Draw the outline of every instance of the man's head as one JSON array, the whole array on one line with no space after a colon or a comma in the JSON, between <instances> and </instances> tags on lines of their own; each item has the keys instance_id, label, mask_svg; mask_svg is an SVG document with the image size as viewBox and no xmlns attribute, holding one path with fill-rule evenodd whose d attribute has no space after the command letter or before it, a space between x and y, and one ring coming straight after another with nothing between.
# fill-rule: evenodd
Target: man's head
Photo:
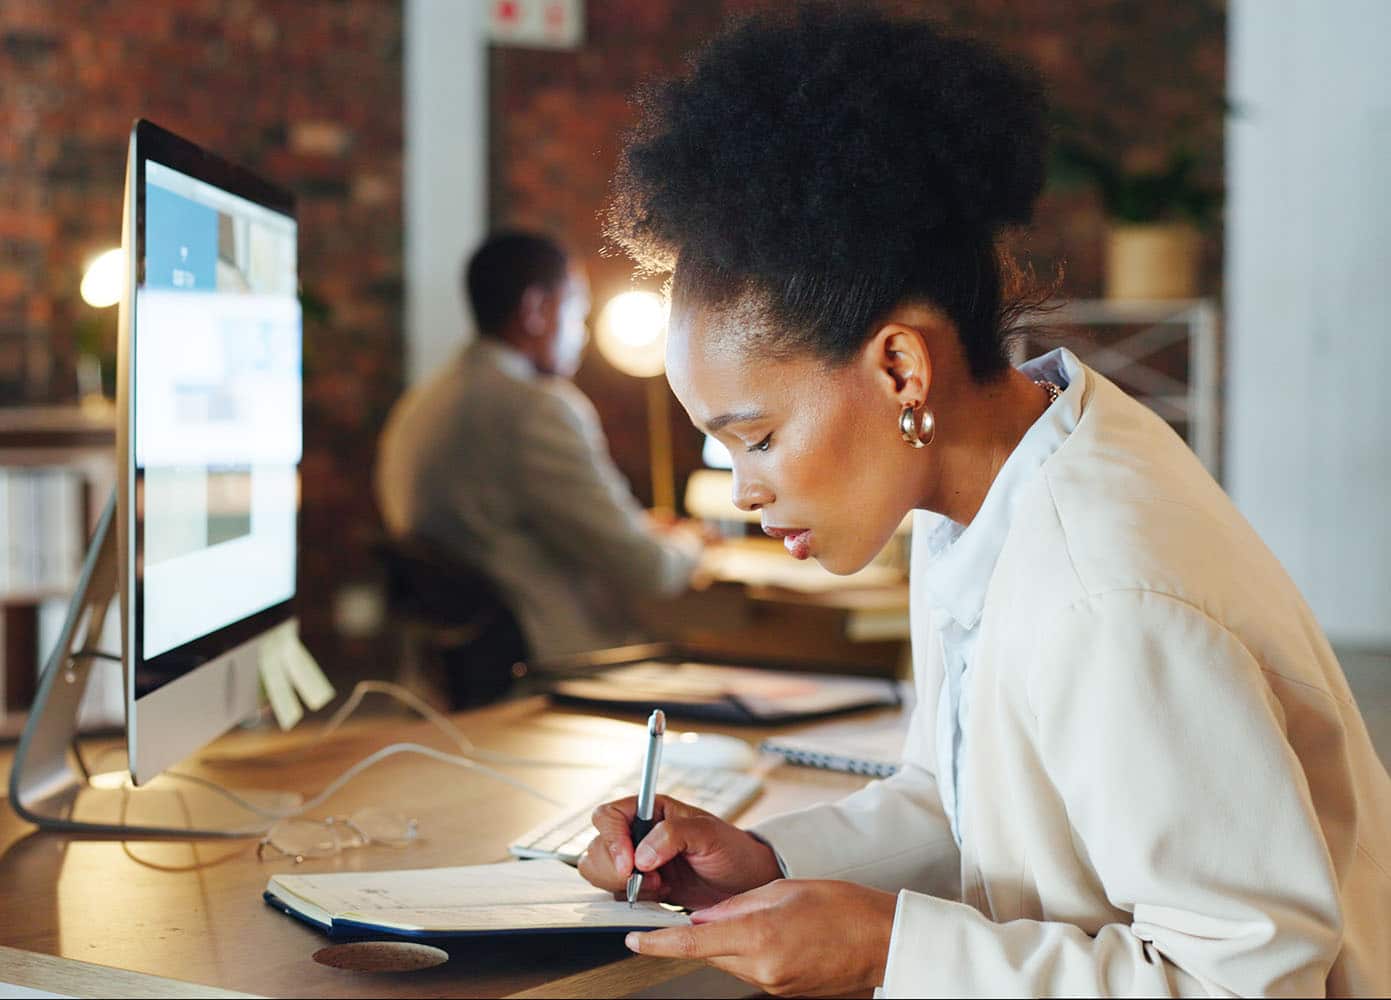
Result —
<instances>
[{"instance_id":1,"label":"man's head","mask_svg":"<svg viewBox=\"0 0 1391 1000\"><path fill-rule=\"evenodd\" d=\"M503 231L489 237L472 256L465 270L465 290L481 334L503 340L527 356L541 373L570 377L576 372L588 337L585 321L589 308L589 291L584 272L555 241L538 234L520 231Z\"/></svg>"}]
</instances>

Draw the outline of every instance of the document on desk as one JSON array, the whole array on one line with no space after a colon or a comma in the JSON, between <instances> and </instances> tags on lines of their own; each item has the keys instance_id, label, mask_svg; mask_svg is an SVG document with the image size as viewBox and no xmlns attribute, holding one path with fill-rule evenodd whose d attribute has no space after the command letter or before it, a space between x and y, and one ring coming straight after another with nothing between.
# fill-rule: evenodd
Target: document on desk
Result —
<instances>
[{"instance_id":1,"label":"document on desk","mask_svg":"<svg viewBox=\"0 0 1391 1000\"><path fill-rule=\"evenodd\" d=\"M690 923L688 915L654 902L641 902L632 907L584 881L575 869L559 861L539 860L474 866L409 870L271 876L263 897L272 906L336 936L359 936L367 932L424 938L530 933L644 930Z\"/></svg>"},{"instance_id":2,"label":"document on desk","mask_svg":"<svg viewBox=\"0 0 1391 1000\"><path fill-rule=\"evenodd\" d=\"M784 671L708 663L644 661L633 664L614 667L589 677L561 680L551 685L550 695L558 701L642 710L659 707L670 715L733 723L779 724L867 708L899 706L900 690L894 681L882 678Z\"/></svg>"},{"instance_id":3,"label":"document on desk","mask_svg":"<svg viewBox=\"0 0 1391 1000\"><path fill-rule=\"evenodd\" d=\"M904 583L903 570L881 565L871 565L849 575L835 575L812 560L800 561L792 559L780 547L769 550L759 547L729 545L708 547L701 555L701 568L714 579L754 585L769 586L810 594L841 592L853 589L891 587Z\"/></svg>"}]
</instances>

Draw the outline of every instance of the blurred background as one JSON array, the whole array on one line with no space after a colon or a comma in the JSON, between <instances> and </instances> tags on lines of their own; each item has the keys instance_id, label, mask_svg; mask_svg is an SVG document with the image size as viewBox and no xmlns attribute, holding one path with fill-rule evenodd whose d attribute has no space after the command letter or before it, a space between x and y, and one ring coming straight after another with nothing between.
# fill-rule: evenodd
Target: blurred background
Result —
<instances>
[{"instance_id":1,"label":"blurred background","mask_svg":"<svg viewBox=\"0 0 1391 1000\"><path fill-rule=\"evenodd\" d=\"M459 265L488 229L505 224L538 228L562 239L588 265L596 310L636 284L624 257L604 254L599 219L637 85L679 71L683 58L729 16L764 5L742 0L2 0L0 14L0 454L3 502L6 704L19 710L86 542L31 512L91 506L102 485L110 432L100 401L114 377L116 308L90 306L79 291L89 263L120 242L122 186L131 120L142 115L286 186L298 196L305 333L305 406L299 613L304 641L331 673L371 673L396 650L373 547L383 530L368 487L371 456L388 409L405 387L448 359L471 333L459 292ZM933 17L1035 64L1050 87L1056 142L1035 226L1014 245L1042 277L1061 273L1057 336L1154 406L1184 434L1297 580L1382 725L1391 721L1391 398L1383 374L1391 365L1391 70L1391 5L1378 0L1136 0L923 0L882 6ZM673 491L679 506L703 445L671 397L618 370L592 343L576 381L596 404L615 459L644 504L654 504L650 400L669 410Z\"/></svg>"}]
</instances>

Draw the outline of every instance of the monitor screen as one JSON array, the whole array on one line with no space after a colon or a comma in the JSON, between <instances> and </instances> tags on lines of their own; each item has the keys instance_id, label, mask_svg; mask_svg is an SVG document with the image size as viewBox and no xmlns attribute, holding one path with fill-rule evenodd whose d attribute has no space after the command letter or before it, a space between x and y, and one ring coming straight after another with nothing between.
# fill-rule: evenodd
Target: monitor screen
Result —
<instances>
[{"instance_id":1,"label":"monitor screen","mask_svg":"<svg viewBox=\"0 0 1391 1000\"><path fill-rule=\"evenodd\" d=\"M295 592L299 462L301 454L301 313L298 295L295 217L150 158L143 160L131 348L131 450L136 494L133 544L135 561L134 696L140 698L237 644L246 624L272 609L287 607Z\"/></svg>"},{"instance_id":2,"label":"monitor screen","mask_svg":"<svg viewBox=\"0 0 1391 1000\"><path fill-rule=\"evenodd\" d=\"M708 468L728 470L732 469L732 459L728 450L720 441L711 435L705 435L702 451L702 462Z\"/></svg>"}]
</instances>

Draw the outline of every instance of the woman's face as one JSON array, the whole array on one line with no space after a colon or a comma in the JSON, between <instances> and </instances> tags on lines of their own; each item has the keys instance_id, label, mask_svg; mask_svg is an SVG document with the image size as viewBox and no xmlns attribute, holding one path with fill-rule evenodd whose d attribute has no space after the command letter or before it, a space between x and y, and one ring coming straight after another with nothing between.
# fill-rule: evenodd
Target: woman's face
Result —
<instances>
[{"instance_id":1,"label":"woman's face","mask_svg":"<svg viewBox=\"0 0 1391 1000\"><path fill-rule=\"evenodd\" d=\"M913 504L910 454L897 429L899 409L891 378L866 350L846 364L830 367L810 354L776 362L739 348L727 325L713 318L694 317L674 324L667 345L667 376L675 393L695 425L728 446L734 466L733 500L740 509L759 511L764 531L781 539L796 558L814 557L829 571L844 575L862 568L878 553Z\"/></svg>"}]
</instances>

